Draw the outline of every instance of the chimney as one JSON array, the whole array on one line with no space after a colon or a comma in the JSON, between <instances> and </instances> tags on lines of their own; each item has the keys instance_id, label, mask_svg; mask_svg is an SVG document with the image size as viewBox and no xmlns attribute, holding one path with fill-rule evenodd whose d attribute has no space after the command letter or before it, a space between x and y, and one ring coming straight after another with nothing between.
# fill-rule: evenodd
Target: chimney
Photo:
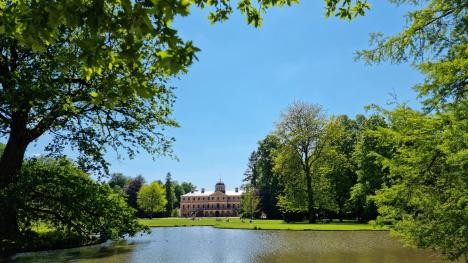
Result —
<instances>
[{"instance_id":1,"label":"chimney","mask_svg":"<svg viewBox=\"0 0 468 263\"><path fill-rule=\"evenodd\" d=\"M235 189L236 194L239 190L239 188L237 186Z\"/></svg>"},{"instance_id":2,"label":"chimney","mask_svg":"<svg viewBox=\"0 0 468 263\"><path fill-rule=\"evenodd\" d=\"M205 192L205 188L201 188L201 193L204 193Z\"/></svg>"}]
</instances>

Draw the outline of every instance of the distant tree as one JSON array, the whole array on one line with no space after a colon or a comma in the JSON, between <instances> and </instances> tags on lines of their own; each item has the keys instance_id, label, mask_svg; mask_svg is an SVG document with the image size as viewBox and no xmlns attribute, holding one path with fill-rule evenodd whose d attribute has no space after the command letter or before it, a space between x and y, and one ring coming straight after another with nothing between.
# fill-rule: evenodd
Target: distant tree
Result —
<instances>
[{"instance_id":1,"label":"distant tree","mask_svg":"<svg viewBox=\"0 0 468 263\"><path fill-rule=\"evenodd\" d=\"M257 188L259 189L260 197L260 210L266 214L268 218L280 218L281 214L278 208L277 203L279 195L282 193L283 189L279 175L273 171L274 165L274 152L279 148L280 142L277 136L270 134L258 143L256 167L255 168L258 175L258 179Z\"/></svg>"},{"instance_id":2,"label":"distant tree","mask_svg":"<svg viewBox=\"0 0 468 263\"><path fill-rule=\"evenodd\" d=\"M337 124L341 126L340 132L335 140L330 145L334 148L329 152L330 156L323 160L329 168L326 174L332 185L336 203L338 208L338 217L340 220L344 219L346 213L351 211L349 201L351 189L356 183L357 178L356 171L356 166L353 158L353 154L356 144L359 131L359 127L356 121L351 119L345 115L341 115L336 118Z\"/></svg>"},{"instance_id":3,"label":"distant tree","mask_svg":"<svg viewBox=\"0 0 468 263\"><path fill-rule=\"evenodd\" d=\"M366 221L375 219L377 215L377 208L374 201L370 197L374 195L377 190L381 188L387 177L388 171L379 161L380 156L390 157L392 153L392 145L381 145L376 131L381 128L388 126L383 116L376 114L366 119L361 119L361 127L353 154L353 159L356 166L356 175L357 173L356 183L351 189L350 199L359 221Z\"/></svg>"},{"instance_id":4,"label":"distant tree","mask_svg":"<svg viewBox=\"0 0 468 263\"><path fill-rule=\"evenodd\" d=\"M196 190L196 186L194 185L190 182L182 182L181 185L182 189L183 187L184 193L189 193Z\"/></svg>"},{"instance_id":5,"label":"distant tree","mask_svg":"<svg viewBox=\"0 0 468 263\"><path fill-rule=\"evenodd\" d=\"M307 209L309 222L312 223L316 221L316 216L314 194L314 173L318 174L314 167L317 167L317 163L325 149L329 145L332 140L335 126L334 122L329 122L325 117L320 106L301 102L295 102L282 114L280 121L277 125L276 133L280 140L281 146L277 153L276 160L278 171L284 171L284 179L289 185L296 189L290 189L292 194L299 194L304 192L296 193L301 187L305 187L305 193L307 198ZM320 182L326 182L321 179ZM283 202L284 205L289 202ZM286 165L285 169L281 169Z\"/></svg>"},{"instance_id":6,"label":"distant tree","mask_svg":"<svg viewBox=\"0 0 468 263\"><path fill-rule=\"evenodd\" d=\"M128 184L131 180L131 178L122 174L123 173L113 173L110 175L110 179L108 182L109 186L112 188L116 190L123 191Z\"/></svg>"},{"instance_id":7,"label":"distant tree","mask_svg":"<svg viewBox=\"0 0 468 263\"><path fill-rule=\"evenodd\" d=\"M174 204L176 198L175 195L173 186L173 182L171 178L171 174L167 172L165 184L164 186L165 188L165 194L167 202L166 207L166 215L168 216L172 216L173 212Z\"/></svg>"},{"instance_id":8,"label":"distant tree","mask_svg":"<svg viewBox=\"0 0 468 263\"><path fill-rule=\"evenodd\" d=\"M151 216L155 213L164 212L167 201L165 195L165 191L163 185L158 182L153 182L148 185L143 185L138 193L137 200L138 205L140 209L146 213Z\"/></svg>"},{"instance_id":9,"label":"distant tree","mask_svg":"<svg viewBox=\"0 0 468 263\"><path fill-rule=\"evenodd\" d=\"M185 194L183 187L176 181L171 182L173 183L174 194L175 196L174 207L180 207L180 199L183 194Z\"/></svg>"},{"instance_id":10,"label":"distant tree","mask_svg":"<svg viewBox=\"0 0 468 263\"><path fill-rule=\"evenodd\" d=\"M137 197L138 193L143 185L145 184L145 182L144 178L140 175L138 175L130 181L125 189L125 193L127 197L127 201L130 206L138 210L139 210L139 208L137 202Z\"/></svg>"},{"instance_id":11,"label":"distant tree","mask_svg":"<svg viewBox=\"0 0 468 263\"><path fill-rule=\"evenodd\" d=\"M257 187L258 173L256 168L257 160L258 159L256 151L253 151L250 156L248 162L247 168L245 172L244 173L244 177L243 181L248 183L249 184L254 187Z\"/></svg>"},{"instance_id":12,"label":"distant tree","mask_svg":"<svg viewBox=\"0 0 468 263\"><path fill-rule=\"evenodd\" d=\"M256 190L253 186L249 185L247 185L242 196L240 205L242 217L247 218L254 218L255 215L258 210L258 206L260 202L260 199Z\"/></svg>"}]
</instances>

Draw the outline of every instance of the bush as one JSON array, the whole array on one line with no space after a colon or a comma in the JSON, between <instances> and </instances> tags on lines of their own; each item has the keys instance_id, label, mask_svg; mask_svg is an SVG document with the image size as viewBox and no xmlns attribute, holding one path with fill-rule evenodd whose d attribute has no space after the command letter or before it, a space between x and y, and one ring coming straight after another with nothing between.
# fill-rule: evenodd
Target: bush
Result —
<instances>
[{"instance_id":1,"label":"bush","mask_svg":"<svg viewBox=\"0 0 468 263\"><path fill-rule=\"evenodd\" d=\"M20 241L20 246L32 249L55 247L59 244L69 244L77 245L106 240L120 238L126 235L134 235L145 228L138 224L134 209L129 207L121 193L116 193L106 184L101 184L92 180L88 174L77 168L75 164L66 159L39 158L26 161L19 175L16 183L0 194L8 198L2 199L6 202L15 202L18 210L18 220L22 237ZM34 234L34 227L39 222L44 223L51 231Z\"/></svg>"}]
</instances>

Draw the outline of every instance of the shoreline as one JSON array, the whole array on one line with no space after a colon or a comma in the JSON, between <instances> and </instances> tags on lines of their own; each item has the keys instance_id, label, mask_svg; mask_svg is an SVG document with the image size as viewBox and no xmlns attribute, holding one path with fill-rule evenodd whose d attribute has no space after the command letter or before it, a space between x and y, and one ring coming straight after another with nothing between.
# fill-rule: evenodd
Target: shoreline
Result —
<instances>
[{"instance_id":1,"label":"shoreline","mask_svg":"<svg viewBox=\"0 0 468 263\"><path fill-rule=\"evenodd\" d=\"M303 223L286 223L281 220L264 220L260 219L251 221L249 220L242 220L238 218L198 218L194 219L184 218L155 218L153 219L139 219L139 222L144 225L151 228L168 227L180 227L203 226L207 226L220 229L234 229L257 230L268 230L291 231L389 231L388 227L380 227L365 223L358 223L350 221L346 222L317 223L313 224Z\"/></svg>"}]
</instances>

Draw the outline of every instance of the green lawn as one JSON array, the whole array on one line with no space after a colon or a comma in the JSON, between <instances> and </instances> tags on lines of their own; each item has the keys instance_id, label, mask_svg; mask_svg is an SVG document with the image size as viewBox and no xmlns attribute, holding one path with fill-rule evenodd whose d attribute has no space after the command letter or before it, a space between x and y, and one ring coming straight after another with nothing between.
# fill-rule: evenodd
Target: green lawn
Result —
<instances>
[{"instance_id":1,"label":"green lawn","mask_svg":"<svg viewBox=\"0 0 468 263\"><path fill-rule=\"evenodd\" d=\"M194 220L186 218L157 218L155 219L140 219L141 223L150 227L160 227L183 226L211 226L216 228L239 229L251 229L274 230L304 230L327 231L347 231L352 230L356 231L365 230L386 230L388 228L378 227L368 224L362 224L351 222L346 222L320 223L313 224L301 223L286 223L281 220L254 220L251 224L248 219L243 221L238 218L198 218Z\"/></svg>"}]
</instances>

